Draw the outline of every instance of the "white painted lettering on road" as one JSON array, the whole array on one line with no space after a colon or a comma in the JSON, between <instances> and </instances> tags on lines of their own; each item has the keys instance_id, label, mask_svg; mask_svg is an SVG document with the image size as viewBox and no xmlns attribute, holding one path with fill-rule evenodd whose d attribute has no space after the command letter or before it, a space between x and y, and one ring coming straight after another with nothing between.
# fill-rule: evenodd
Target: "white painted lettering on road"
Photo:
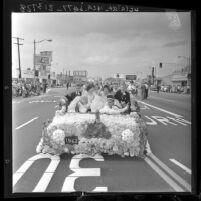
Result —
<instances>
[{"instance_id":1,"label":"white painted lettering on road","mask_svg":"<svg viewBox=\"0 0 201 201\"><path fill-rule=\"evenodd\" d=\"M154 126L158 125L158 122L166 126L169 124L176 126L179 124L184 126L191 125L191 122L188 121L181 118L177 118L166 116L167 117L155 116L149 116L151 117L145 115L143 116L150 120L151 121L146 122L145 120L146 125ZM175 122L172 122L173 121Z\"/></svg>"},{"instance_id":2,"label":"white painted lettering on road","mask_svg":"<svg viewBox=\"0 0 201 201\"><path fill-rule=\"evenodd\" d=\"M34 118L27 122L17 127L16 130L17 130L25 126L35 120L39 118L37 117Z\"/></svg>"},{"instance_id":3,"label":"white painted lettering on road","mask_svg":"<svg viewBox=\"0 0 201 201\"><path fill-rule=\"evenodd\" d=\"M157 125L157 122L150 118L151 117L145 116L147 119L151 120L151 122L146 122L147 125Z\"/></svg>"},{"instance_id":4,"label":"white painted lettering on road","mask_svg":"<svg viewBox=\"0 0 201 201\"><path fill-rule=\"evenodd\" d=\"M186 124L190 124L192 123L188 121L181 118L175 118L167 116L167 118L168 118L176 122L181 124L182 125L186 126Z\"/></svg>"},{"instance_id":5,"label":"white painted lettering on road","mask_svg":"<svg viewBox=\"0 0 201 201\"><path fill-rule=\"evenodd\" d=\"M189 174L193 173L191 171L191 169L190 169L176 160L174 159L169 159L169 160L177 165L187 172Z\"/></svg>"},{"instance_id":6,"label":"white painted lettering on road","mask_svg":"<svg viewBox=\"0 0 201 201\"><path fill-rule=\"evenodd\" d=\"M24 174L30 167L34 162L34 161L44 158L48 158L52 160L59 160L60 162L60 157L58 156L54 156L47 154L41 154L43 153L36 155L30 158L22 164L20 168L13 174L13 188L15 185L20 179ZM51 165L52 163L49 164L52 166L50 166L52 170L57 168L55 168ZM50 171L50 168L49 169Z\"/></svg>"},{"instance_id":7,"label":"white painted lettering on road","mask_svg":"<svg viewBox=\"0 0 201 201\"><path fill-rule=\"evenodd\" d=\"M100 176L100 168L81 168L79 167L79 163L82 159L87 158L91 158L97 161L104 161L104 159L101 155L89 156L91 155L82 154L78 154L80 155L75 155L71 160L69 167L74 173L73 173L66 177L64 183L62 187L62 192L72 192L76 191L74 188L74 186L75 180L79 178L80 177L96 176ZM101 189L105 192L107 189L107 187L99 187L98 190L99 192ZM96 188L92 191L97 191L97 188Z\"/></svg>"},{"instance_id":8,"label":"white painted lettering on road","mask_svg":"<svg viewBox=\"0 0 201 201\"><path fill-rule=\"evenodd\" d=\"M177 126L177 124L170 122L169 119L159 116L153 116L151 117L157 120L166 126L167 125L169 124L167 123Z\"/></svg>"},{"instance_id":9,"label":"white painted lettering on road","mask_svg":"<svg viewBox=\"0 0 201 201\"><path fill-rule=\"evenodd\" d=\"M56 159L51 159L51 161L45 172L41 178L37 185L32 192L45 192L46 189L48 185L49 184L52 177L56 169L60 162L60 160Z\"/></svg>"}]
</instances>

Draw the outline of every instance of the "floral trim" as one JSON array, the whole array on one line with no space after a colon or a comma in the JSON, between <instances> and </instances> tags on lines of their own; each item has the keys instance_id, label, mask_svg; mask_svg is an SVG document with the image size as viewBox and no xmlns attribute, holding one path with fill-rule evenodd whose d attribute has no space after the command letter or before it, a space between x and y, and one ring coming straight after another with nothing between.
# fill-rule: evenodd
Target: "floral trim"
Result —
<instances>
[{"instance_id":1,"label":"floral trim","mask_svg":"<svg viewBox=\"0 0 201 201\"><path fill-rule=\"evenodd\" d=\"M59 155L64 153L73 154L86 154L93 155L99 153L106 153L110 155L117 154L123 157L128 156L135 157L133 156L144 157L145 155L145 151L147 144L147 130L146 125L143 121L138 115L134 113L130 115L100 115L100 122L95 123L95 117L92 118L93 114L76 114L78 113L68 114L59 117L55 115L54 121L48 120L44 123L41 141L39 143L36 149L37 153L47 153ZM65 137L69 137L72 136L78 136L78 144L65 144Z\"/></svg>"}]
</instances>

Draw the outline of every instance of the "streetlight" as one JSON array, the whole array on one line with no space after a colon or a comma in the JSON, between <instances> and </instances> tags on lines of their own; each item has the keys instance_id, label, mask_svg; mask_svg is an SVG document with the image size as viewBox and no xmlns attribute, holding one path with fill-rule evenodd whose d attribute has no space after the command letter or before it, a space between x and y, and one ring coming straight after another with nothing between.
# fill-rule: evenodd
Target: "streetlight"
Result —
<instances>
[{"instance_id":1,"label":"streetlight","mask_svg":"<svg viewBox=\"0 0 201 201\"><path fill-rule=\"evenodd\" d=\"M40 43L44 41L52 42L52 39L44 39L40 41L35 41L34 39L34 80L35 78L35 70L36 70L35 66L35 62L36 48L36 43Z\"/></svg>"}]
</instances>

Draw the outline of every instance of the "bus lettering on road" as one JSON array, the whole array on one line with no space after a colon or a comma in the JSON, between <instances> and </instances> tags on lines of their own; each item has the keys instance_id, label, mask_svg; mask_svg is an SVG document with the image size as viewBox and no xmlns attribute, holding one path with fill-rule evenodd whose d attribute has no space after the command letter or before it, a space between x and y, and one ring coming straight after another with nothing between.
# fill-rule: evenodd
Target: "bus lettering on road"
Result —
<instances>
[{"instance_id":1,"label":"bus lettering on road","mask_svg":"<svg viewBox=\"0 0 201 201\"><path fill-rule=\"evenodd\" d=\"M47 154L44 154L40 153L30 158L22 164L22 166L14 173L13 178L13 188L16 184L27 171L33 164L36 161L40 159L47 159L47 158L51 160L50 163L47 168L43 174L41 178L32 192L45 192L57 168L60 162L60 157ZM79 164L81 160L87 158L91 158L97 161L104 161L104 160L103 156L99 155L92 156L84 154L80 154L72 157L69 167L69 169L75 172L66 177L62 188L62 192L72 192L76 191L74 187L75 182L78 178L82 177L101 176L100 171L101 173L100 168L83 168L79 167ZM100 186L102 187L95 187L92 192L108 192L108 187L104 187Z\"/></svg>"},{"instance_id":2,"label":"bus lettering on road","mask_svg":"<svg viewBox=\"0 0 201 201\"><path fill-rule=\"evenodd\" d=\"M74 173L73 173L66 177L61 191L64 192L73 192L77 191L74 188L75 180L79 178L79 177L100 176L100 168L83 168L79 167L79 164L82 159L87 158L91 158L97 161L104 161L104 160L103 156L99 155L92 156L84 154L78 154L80 155L75 155L71 160L69 167ZM92 191L96 192L100 190L102 193L103 191L107 192L107 187L97 187Z\"/></svg>"},{"instance_id":3,"label":"bus lettering on road","mask_svg":"<svg viewBox=\"0 0 201 201\"><path fill-rule=\"evenodd\" d=\"M147 115L143 116L147 118L146 119L150 120L145 122L147 123L145 124L153 126L158 125L158 122L166 126L169 124L176 126L179 124L183 126L191 125L191 122L188 121L179 117L180 118L175 117L171 117L167 116L166 117L158 116L145 116Z\"/></svg>"}]
</instances>

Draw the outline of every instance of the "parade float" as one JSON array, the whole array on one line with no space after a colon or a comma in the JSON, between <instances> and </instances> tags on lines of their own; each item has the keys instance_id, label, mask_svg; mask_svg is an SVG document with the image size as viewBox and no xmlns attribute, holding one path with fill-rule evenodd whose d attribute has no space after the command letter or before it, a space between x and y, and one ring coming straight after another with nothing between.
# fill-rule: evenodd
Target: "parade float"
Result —
<instances>
[{"instance_id":1,"label":"parade float","mask_svg":"<svg viewBox=\"0 0 201 201\"><path fill-rule=\"evenodd\" d=\"M85 154L92 155L106 153L104 154L112 155L116 154L123 157L127 156L134 157L140 157L144 158L149 150L147 150L148 141L147 140L147 130L145 122L140 118L138 114L134 112L128 115L113 115L101 114L98 112L94 113L87 113L83 114L79 113L56 113L52 120L47 120L44 124L42 133L42 137L36 149L37 153L45 153L57 155L60 155L64 153L71 154Z\"/></svg>"}]
</instances>

